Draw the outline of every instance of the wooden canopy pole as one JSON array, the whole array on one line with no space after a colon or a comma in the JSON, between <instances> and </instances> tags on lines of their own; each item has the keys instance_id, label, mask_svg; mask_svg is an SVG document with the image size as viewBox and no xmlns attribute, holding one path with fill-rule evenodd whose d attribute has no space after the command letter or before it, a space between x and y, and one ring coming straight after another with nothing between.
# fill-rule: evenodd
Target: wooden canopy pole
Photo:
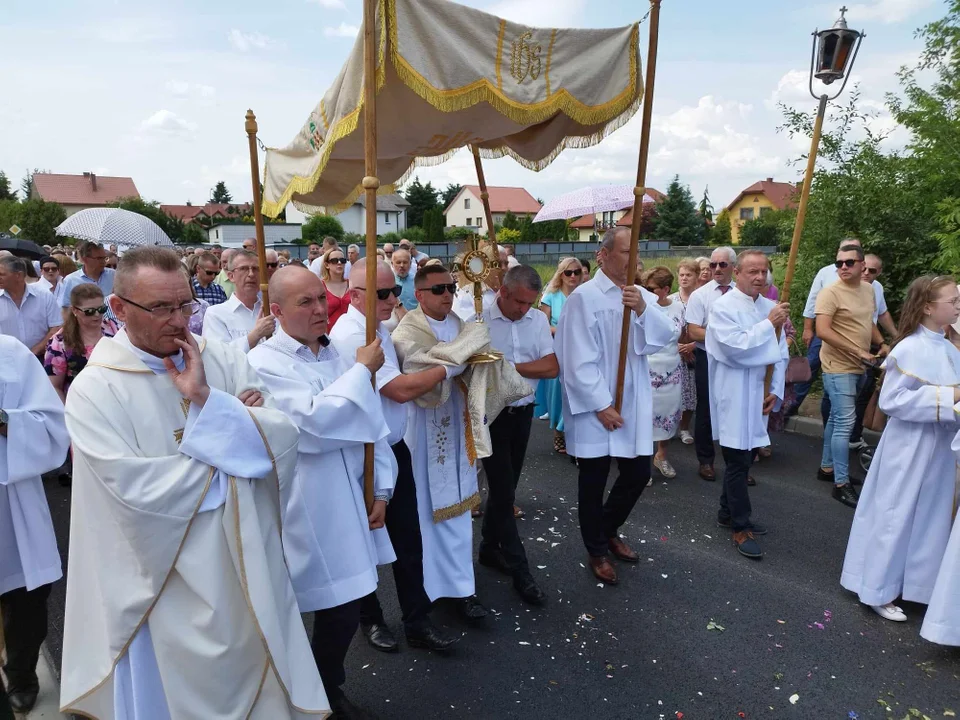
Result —
<instances>
[{"instance_id":1,"label":"wooden canopy pole","mask_svg":"<svg viewBox=\"0 0 960 720\"><path fill-rule=\"evenodd\" d=\"M659 21L661 0L650 0L650 5L648 53L638 166L637 181L634 190L633 220L631 228L627 283L633 285L635 280L643 200L646 189L645 183L651 126L658 44ZM632 309L624 307L615 400L615 408L619 414L622 408L629 336Z\"/></svg>"},{"instance_id":2,"label":"wooden canopy pole","mask_svg":"<svg viewBox=\"0 0 960 720\"><path fill-rule=\"evenodd\" d=\"M265 241L263 224L259 162L257 143L258 124L252 109L248 109L245 118L245 129L248 136L255 223L255 232L258 258L260 286L262 297L262 314L265 316L270 314L270 307L268 289L268 281L265 250Z\"/></svg>"},{"instance_id":3,"label":"wooden canopy pole","mask_svg":"<svg viewBox=\"0 0 960 720\"><path fill-rule=\"evenodd\" d=\"M371 344L376 338L377 320L376 315L378 262L377 247L377 211L376 207L377 193L380 184L377 175L376 77L376 12L377 0L364 0L363 7L364 77L364 136L365 176L362 181L365 197L366 241L365 246L366 268L366 295L365 299L366 345ZM368 513L372 510L374 501L374 445L368 442L364 447L364 499ZM376 375L372 373L372 383L376 387Z\"/></svg>"},{"instance_id":4,"label":"wooden canopy pole","mask_svg":"<svg viewBox=\"0 0 960 720\"><path fill-rule=\"evenodd\" d=\"M484 210L488 231L487 237L492 247L493 261L499 265L499 250L497 242L492 214L489 201L489 197L483 169L478 147L472 144L471 148L478 179L478 183L481 191L480 195ZM474 299L476 316L480 318L482 314L482 288L475 287Z\"/></svg>"}]
</instances>

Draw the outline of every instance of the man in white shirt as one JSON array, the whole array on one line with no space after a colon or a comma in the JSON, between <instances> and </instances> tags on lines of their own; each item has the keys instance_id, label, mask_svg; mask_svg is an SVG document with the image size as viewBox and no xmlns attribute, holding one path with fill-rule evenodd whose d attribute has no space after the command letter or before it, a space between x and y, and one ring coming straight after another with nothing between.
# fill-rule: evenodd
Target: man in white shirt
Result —
<instances>
[{"instance_id":1,"label":"man in white shirt","mask_svg":"<svg viewBox=\"0 0 960 720\"><path fill-rule=\"evenodd\" d=\"M276 325L274 317L270 314L261 316L262 305L259 290L259 262L256 254L242 249L232 254L228 262L228 278L235 286L234 292L226 302L208 308L204 316L202 336L230 344L245 353L273 334Z\"/></svg>"},{"instance_id":2,"label":"man in white shirt","mask_svg":"<svg viewBox=\"0 0 960 720\"><path fill-rule=\"evenodd\" d=\"M725 464L717 525L731 530L733 542L742 556L756 559L764 555L754 536L766 534L766 528L752 521L748 485L749 471L755 448L768 445L767 422L769 414L783 397L785 370L789 357L784 333L776 337L789 315L789 305L776 303L760 295L765 285L769 264L764 253L757 251L745 251L736 259L737 279L735 288L714 302L706 332L706 345L709 361L713 436L719 441ZM767 365L775 366L769 390L764 389Z\"/></svg>"},{"instance_id":3,"label":"man in white shirt","mask_svg":"<svg viewBox=\"0 0 960 720\"><path fill-rule=\"evenodd\" d=\"M704 342L711 308L714 302L732 289L731 281L736 261L736 254L731 247L719 247L711 254L710 267L714 274L712 280L692 293L687 303L686 316L688 335L696 344L695 352L695 375L697 394L694 437L700 477L708 481L714 481L716 477L713 465L715 456L711 418L709 362Z\"/></svg>"},{"instance_id":4,"label":"man in white shirt","mask_svg":"<svg viewBox=\"0 0 960 720\"><path fill-rule=\"evenodd\" d=\"M7 662L4 669L9 681L9 701L15 711L27 714L35 704L39 689L36 669L42 643L47 633L47 601L52 583L62 577L61 562L41 475L58 467L66 455L69 440L64 421L64 408L40 364L21 343L10 337L0 335L0 458L0 549L0 612L6 635Z\"/></svg>"},{"instance_id":5,"label":"man in white shirt","mask_svg":"<svg viewBox=\"0 0 960 720\"><path fill-rule=\"evenodd\" d=\"M398 469L394 492L386 513L386 526L397 558L393 565L393 573L408 645L441 651L449 648L458 640L436 627L429 618L431 603L424 590L423 551L411 454L404 438L407 429L409 404L447 378L446 367L440 366L410 374L402 374L392 340L383 323L390 318L397 305L400 290L390 265L380 260L377 267L377 335L382 344L384 364L375 374L384 416L389 428L388 438ZM340 318L331 334L331 340L342 357L352 357L366 342L366 257L357 261L350 285L350 307ZM399 644L386 622L375 591L362 599L360 614L361 629L373 648L386 652L396 652Z\"/></svg>"},{"instance_id":6,"label":"man in white shirt","mask_svg":"<svg viewBox=\"0 0 960 720\"><path fill-rule=\"evenodd\" d=\"M54 296L57 302L57 306L60 307L60 299L62 295L63 284L59 269L59 263L56 258L49 256L45 256L39 260L40 270L40 280L35 284L50 291Z\"/></svg>"},{"instance_id":7,"label":"man in white shirt","mask_svg":"<svg viewBox=\"0 0 960 720\"><path fill-rule=\"evenodd\" d=\"M345 280L349 280L352 267L355 265L360 258L359 250L359 246L355 244L350 244L347 249L347 262L345 267L344 278Z\"/></svg>"},{"instance_id":8,"label":"man in white shirt","mask_svg":"<svg viewBox=\"0 0 960 720\"><path fill-rule=\"evenodd\" d=\"M415 273L421 261L429 259L429 255L416 249L415 243L406 239L402 239L400 243L400 248L407 250L410 254L412 262L412 268L414 273Z\"/></svg>"},{"instance_id":9,"label":"man in white shirt","mask_svg":"<svg viewBox=\"0 0 960 720\"><path fill-rule=\"evenodd\" d=\"M71 290L78 284L91 283L98 285L106 299L112 294L115 273L114 269L106 267L107 253L100 244L93 242L81 242L76 251L82 267L63 279L63 290L60 296L60 305L63 309L64 317L69 310Z\"/></svg>"},{"instance_id":10,"label":"man in white shirt","mask_svg":"<svg viewBox=\"0 0 960 720\"><path fill-rule=\"evenodd\" d=\"M499 569L512 577L514 588L523 600L534 605L541 605L547 598L533 578L516 524L514 512L515 493L521 474L533 417L536 387L540 379L556 378L559 373L559 366L553 347L553 340L545 314L534 306L542 287L542 282L536 270L529 266L518 266L507 271L496 300L484 313L484 321L488 324L492 348L503 353L506 360L513 364L521 376L527 379L534 392L505 408L489 426L493 455L482 460L488 481L488 495L483 519L479 558L480 564Z\"/></svg>"},{"instance_id":11,"label":"man in white shirt","mask_svg":"<svg viewBox=\"0 0 960 720\"><path fill-rule=\"evenodd\" d=\"M554 339L560 367L567 452L577 458L579 467L579 496L578 509L581 534L589 555L590 569L602 583L614 584L619 580L607 553L627 563L640 560L619 535L619 528L625 523L650 477L653 450L652 429L652 393L647 355L656 353L673 338L673 323L658 309L656 296L628 281L630 229L616 227L605 232L598 255L603 265L591 282L576 289L566 301ZM631 310L622 407L620 413L614 408L624 307ZM604 494L613 457L617 459L619 475L604 503ZM629 268L630 281L635 268Z\"/></svg>"},{"instance_id":12,"label":"man in white shirt","mask_svg":"<svg viewBox=\"0 0 960 720\"><path fill-rule=\"evenodd\" d=\"M33 355L42 357L48 341L59 329L63 323L62 315L54 297L50 292L34 284L28 285L26 281L26 260L11 256L0 257L0 323L0 334L12 336L28 347Z\"/></svg>"}]
</instances>

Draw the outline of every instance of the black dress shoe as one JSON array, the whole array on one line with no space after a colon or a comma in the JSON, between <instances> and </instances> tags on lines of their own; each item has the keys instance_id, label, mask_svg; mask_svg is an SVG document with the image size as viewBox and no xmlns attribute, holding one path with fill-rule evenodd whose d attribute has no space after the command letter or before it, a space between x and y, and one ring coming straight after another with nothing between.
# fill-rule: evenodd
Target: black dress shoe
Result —
<instances>
[{"instance_id":1,"label":"black dress shoe","mask_svg":"<svg viewBox=\"0 0 960 720\"><path fill-rule=\"evenodd\" d=\"M479 601L475 595L458 600L458 606L461 616L466 620L470 622L476 622L485 618L490 613Z\"/></svg>"},{"instance_id":2,"label":"black dress shoe","mask_svg":"<svg viewBox=\"0 0 960 720\"><path fill-rule=\"evenodd\" d=\"M495 569L507 575L512 575L512 571L508 566L505 558L499 549L489 550L481 549L478 555L478 561L483 566Z\"/></svg>"},{"instance_id":3,"label":"black dress shoe","mask_svg":"<svg viewBox=\"0 0 960 720\"><path fill-rule=\"evenodd\" d=\"M852 508L856 508L858 503L858 494L850 483L839 486L834 486L833 493L833 498L845 505Z\"/></svg>"},{"instance_id":4,"label":"black dress shoe","mask_svg":"<svg viewBox=\"0 0 960 720\"><path fill-rule=\"evenodd\" d=\"M376 623L369 625L361 625L361 629L369 644L374 648L383 652L397 652L399 649L399 644L394 634L387 625L380 623Z\"/></svg>"},{"instance_id":5,"label":"black dress shoe","mask_svg":"<svg viewBox=\"0 0 960 720\"><path fill-rule=\"evenodd\" d=\"M427 619L407 628L405 632L408 646L415 648L423 648L438 651L447 651L460 640L459 636L450 635L444 632Z\"/></svg>"},{"instance_id":6,"label":"black dress shoe","mask_svg":"<svg viewBox=\"0 0 960 720\"><path fill-rule=\"evenodd\" d=\"M8 697L9 703L14 712L21 714L28 714L34 707L38 697L38 692L32 691L18 691L10 693Z\"/></svg>"},{"instance_id":7,"label":"black dress shoe","mask_svg":"<svg viewBox=\"0 0 960 720\"><path fill-rule=\"evenodd\" d=\"M546 599L546 595L537 584L532 576L528 572L518 574L514 577L513 584L516 591L525 602L535 605L543 605Z\"/></svg>"},{"instance_id":8,"label":"black dress shoe","mask_svg":"<svg viewBox=\"0 0 960 720\"><path fill-rule=\"evenodd\" d=\"M330 702L332 713L331 720L374 720L377 716L355 705L341 692L336 698L330 698Z\"/></svg>"},{"instance_id":9,"label":"black dress shoe","mask_svg":"<svg viewBox=\"0 0 960 720\"><path fill-rule=\"evenodd\" d=\"M818 468L817 475L818 480L834 483L834 472L825 472L822 467Z\"/></svg>"}]
</instances>

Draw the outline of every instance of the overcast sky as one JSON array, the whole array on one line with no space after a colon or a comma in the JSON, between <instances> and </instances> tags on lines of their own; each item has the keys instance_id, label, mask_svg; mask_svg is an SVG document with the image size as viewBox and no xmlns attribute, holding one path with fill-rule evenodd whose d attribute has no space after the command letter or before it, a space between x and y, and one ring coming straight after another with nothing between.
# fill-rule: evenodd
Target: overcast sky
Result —
<instances>
[{"instance_id":1,"label":"overcast sky","mask_svg":"<svg viewBox=\"0 0 960 720\"><path fill-rule=\"evenodd\" d=\"M258 114L261 140L274 147L289 143L340 68L354 42L361 15L361 0L223 0L144 2L129 0L3 0L0 27L3 62L0 110L0 166L17 186L27 167L56 172L132 176L143 197L165 203L204 202L216 181L225 180L236 201L250 199L250 179L243 119L248 106ZM729 3L712 0L664 0L648 184L662 190L676 173L699 200L706 185L717 210L731 201L741 189L761 178L797 181L803 168L788 164L808 146L776 132L782 118L775 104L779 100L812 110L816 102L806 93L811 31L831 25L838 15L837 3L767 1L763 3ZM865 106L878 110L877 127L893 127L881 104L885 92L896 89L895 69L915 59L922 45L913 37L916 28L945 14L942 0L865 0L849 3L850 26L868 32L852 80L860 82ZM640 126L637 117L593 149L568 151L543 172L533 174L507 158L485 163L488 184L522 186L543 199L584 185L634 182ZM570 27L622 26L639 19L647 8L642 0L469 0L465 3L525 24ZM447 164L418 171L422 181L476 183L471 158L463 150ZM641 53L646 66L646 24L641 29ZM902 145L906 136L898 130L888 142Z\"/></svg>"}]
</instances>

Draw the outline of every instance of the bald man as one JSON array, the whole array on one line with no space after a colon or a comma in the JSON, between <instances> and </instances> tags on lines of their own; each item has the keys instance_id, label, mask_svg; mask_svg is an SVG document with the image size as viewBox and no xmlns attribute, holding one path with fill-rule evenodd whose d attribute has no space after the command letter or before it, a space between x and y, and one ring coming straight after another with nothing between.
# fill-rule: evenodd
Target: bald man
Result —
<instances>
[{"instance_id":1,"label":"bald man","mask_svg":"<svg viewBox=\"0 0 960 720\"><path fill-rule=\"evenodd\" d=\"M345 680L344 659L359 623L361 599L376 590L378 579L377 566L396 559L383 523L396 478L393 456L386 441L389 430L370 377L385 362L380 340L341 357L326 337L328 316L325 287L320 279L306 267L290 266L277 271L269 283L271 310L280 325L271 339L249 352L249 360L272 395L275 405L289 416L300 430L297 477L292 484L280 487L285 557L301 612L315 611L311 646L334 717L368 717L345 697L341 687ZM364 443L375 443L375 499L371 512L366 511L363 492Z\"/></svg>"},{"instance_id":2,"label":"bald man","mask_svg":"<svg viewBox=\"0 0 960 720\"><path fill-rule=\"evenodd\" d=\"M407 424L408 404L424 394L446 378L446 369L440 366L407 375L403 374L389 333L383 325L397 307L400 289L390 265L381 260L377 264L376 307L377 334L382 343L385 361L376 378L385 419L389 428L388 440L397 463L398 473L394 493L386 514L386 526L397 557L393 570L408 646L446 651L457 640L433 625L429 617L430 601L424 589L422 536L420 532L416 489L410 452L404 440ZM365 344L366 302L371 289L366 288L366 257L356 260L349 284L350 306L330 334L334 346L342 356L351 357ZM400 646L386 622L377 595L372 593L363 599L360 619L362 632L373 647L384 652L395 652Z\"/></svg>"}]
</instances>

